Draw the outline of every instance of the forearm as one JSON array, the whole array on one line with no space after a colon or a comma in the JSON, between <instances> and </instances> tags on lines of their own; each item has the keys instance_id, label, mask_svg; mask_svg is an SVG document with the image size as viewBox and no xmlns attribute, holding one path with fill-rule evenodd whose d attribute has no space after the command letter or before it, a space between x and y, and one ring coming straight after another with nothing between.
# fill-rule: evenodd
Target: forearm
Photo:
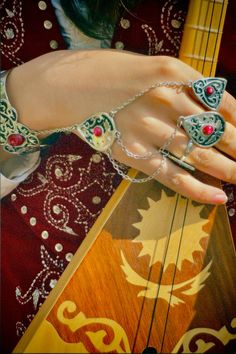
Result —
<instances>
[{"instance_id":1,"label":"forearm","mask_svg":"<svg viewBox=\"0 0 236 354\"><path fill-rule=\"evenodd\" d=\"M8 75L6 83L6 90L10 103L16 110L19 122L29 128L37 131L61 128L81 123L89 116L100 111L109 111L126 99L154 81L153 72L155 72L153 67L154 58L109 50L107 51L59 51L41 56L11 70ZM8 159L13 155L0 151L0 162ZM40 134L38 138L43 138L46 134Z\"/></svg>"},{"instance_id":2,"label":"forearm","mask_svg":"<svg viewBox=\"0 0 236 354\"><path fill-rule=\"evenodd\" d=\"M99 51L82 52L76 51L61 51L42 56L31 61L16 68L10 72L7 82L7 90L10 101L13 107L17 110L19 122L26 125L31 129L40 130L59 128L82 122L88 116L99 111L108 111L146 86L154 79L151 74L151 69L148 70L149 76L148 78L146 66L154 60L149 58L139 60L140 56L107 51L107 56L100 55ZM134 56L137 63L137 68L132 70ZM142 70L137 70L140 63L142 66Z\"/></svg>"}]
</instances>

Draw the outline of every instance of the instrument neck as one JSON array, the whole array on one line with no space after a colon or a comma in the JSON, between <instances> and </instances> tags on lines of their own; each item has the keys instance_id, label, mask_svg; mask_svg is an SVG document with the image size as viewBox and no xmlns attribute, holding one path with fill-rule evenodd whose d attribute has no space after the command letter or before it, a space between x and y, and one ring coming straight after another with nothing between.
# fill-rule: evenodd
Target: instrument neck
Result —
<instances>
[{"instance_id":1,"label":"instrument neck","mask_svg":"<svg viewBox=\"0 0 236 354\"><path fill-rule=\"evenodd\" d=\"M215 74L219 51L226 14L228 0L190 0L188 14L186 19L184 32L179 57L180 59L200 72L205 76L214 76Z\"/></svg>"}]
</instances>

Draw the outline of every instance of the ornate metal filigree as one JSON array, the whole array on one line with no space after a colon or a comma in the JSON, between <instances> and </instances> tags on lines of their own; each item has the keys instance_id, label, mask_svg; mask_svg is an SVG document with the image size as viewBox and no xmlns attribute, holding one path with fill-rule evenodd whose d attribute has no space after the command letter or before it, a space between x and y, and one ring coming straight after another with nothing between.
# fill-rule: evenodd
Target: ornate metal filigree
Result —
<instances>
[{"instance_id":1,"label":"ornate metal filigree","mask_svg":"<svg viewBox=\"0 0 236 354\"><path fill-rule=\"evenodd\" d=\"M187 134L193 143L201 147L209 147L215 145L219 141L223 134L225 130L225 122L223 117L219 113L215 112L204 112L204 113L196 115L184 116L186 117L180 117L181 123Z\"/></svg>"},{"instance_id":2,"label":"ornate metal filigree","mask_svg":"<svg viewBox=\"0 0 236 354\"><path fill-rule=\"evenodd\" d=\"M77 127L78 130L89 145L93 148L99 151L105 151L110 148L114 141L116 137L116 129L114 121L112 117L108 113L102 112L103 113L98 113L90 117Z\"/></svg>"},{"instance_id":3,"label":"ornate metal filigree","mask_svg":"<svg viewBox=\"0 0 236 354\"><path fill-rule=\"evenodd\" d=\"M204 78L193 82L192 87L193 91L195 95L202 104L207 107L207 108L216 110L219 108L225 88L226 88L227 80L223 78Z\"/></svg>"},{"instance_id":4,"label":"ornate metal filigree","mask_svg":"<svg viewBox=\"0 0 236 354\"><path fill-rule=\"evenodd\" d=\"M17 122L17 113L15 109L11 106L9 106L9 101L5 99L1 99L0 108L1 123L0 128L0 144L3 145L4 150L11 153L20 153L28 151L38 150L40 145L39 140L35 134L23 124ZM21 143L15 146L9 142L11 138L20 138Z\"/></svg>"}]
</instances>

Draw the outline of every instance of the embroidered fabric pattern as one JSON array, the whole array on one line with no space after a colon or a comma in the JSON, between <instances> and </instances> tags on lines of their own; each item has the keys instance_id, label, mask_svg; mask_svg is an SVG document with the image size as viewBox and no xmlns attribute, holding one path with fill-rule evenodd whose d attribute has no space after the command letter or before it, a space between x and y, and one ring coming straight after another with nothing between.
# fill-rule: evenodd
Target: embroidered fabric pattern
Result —
<instances>
[{"instance_id":1,"label":"embroidered fabric pattern","mask_svg":"<svg viewBox=\"0 0 236 354\"><path fill-rule=\"evenodd\" d=\"M142 30L144 31L147 37L148 45L148 55L155 55L159 54L176 56L176 51L178 51L180 47L184 21L185 17L184 11L179 9L177 0L173 1L169 0L164 3L161 12L161 25L165 39L158 40L157 34L155 30L151 25L146 23L141 25ZM175 48L169 48L168 45L169 43ZM170 42L166 44L165 45L165 41Z\"/></svg>"},{"instance_id":2,"label":"embroidered fabric pattern","mask_svg":"<svg viewBox=\"0 0 236 354\"><path fill-rule=\"evenodd\" d=\"M42 268L34 278L31 284L28 289L23 293L19 284L17 287L15 293L17 302L21 305L24 305L31 301L35 312L41 307L43 302L55 286L66 265L64 260L60 259L58 255L55 258L49 254L49 253L43 245L40 248L40 256ZM32 320L35 314L28 314L25 320L16 322L16 334L19 338L23 335L27 327Z\"/></svg>"},{"instance_id":3,"label":"embroidered fabric pattern","mask_svg":"<svg viewBox=\"0 0 236 354\"><path fill-rule=\"evenodd\" d=\"M180 31L184 22L185 16L183 10L179 9L178 6L178 0L170 0L166 1L162 9L161 16L161 24L163 32L165 35L168 41L173 45L176 50L179 50L181 42L182 31ZM170 56L171 55L175 54L172 52L170 52Z\"/></svg>"},{"instance_id":4,"label":"embroidered fabric pattern","mask_svg":"<svg viewBox=\"0 0 236 354\"><path fill-rule=\"evenodd\" d=\"M17 53L23 45L24 43L25 30L22 15L22 1L13 0L11 9L5 8L5 11L3 10L1 18L0 35L1 33L1 50L2 54L8 58L13 64L18 65L24 62L18 57ZM1 8L4 8L5 3L4 1Z\"/></svg>"},{"instance_id":5,"label":"embroidered fabric pattern","mask_svg":"<svg viewBox=\"0 0 236 354\"><path fill-rule=\"evenodd\" d=\"M91 197L93 205L97 203L98 207L102 200L102 194L106 193L107 197L111 196L114 190L113 183L115 176L115 172L107 172L107 164L103 155L95 153L91 155L86 168L79 167L82 157L77 155L66 155L56 154L50 157L46 162L43 173L39 172L33 173L29 179L20 185L17 189L17 193L25 198L36 198L40 195L44 196L43 205L41 206L46 223L50 224L53 228L74 236L81 236L86 234L93 223L100 213L100 210L89 207L89 204L83 202L85 194L93 190L97 190L96 195ZM65 142L67 138L61 138ZM78 234L78 225L80 226Z\"/></svg>"},{"instance_id":6,"label":"embroidered fabric pattern","mask_svg":"<svg viewBox=\"0 0 236 354\"><path fill-rule=\"evenodd\" d=\"M58 255L54 260L49 254L44 247L45 246L41 246L40 253L41 263L43 269L36 275L27 291L23 294L20 286L16 286L16 300L22 305L23 305L32 300L33 304L35 310L43 304L40 300L45 299L48 295L51 289L54 288L65 266L63 260L60 260Z\"/></svg>"}]
</instances>

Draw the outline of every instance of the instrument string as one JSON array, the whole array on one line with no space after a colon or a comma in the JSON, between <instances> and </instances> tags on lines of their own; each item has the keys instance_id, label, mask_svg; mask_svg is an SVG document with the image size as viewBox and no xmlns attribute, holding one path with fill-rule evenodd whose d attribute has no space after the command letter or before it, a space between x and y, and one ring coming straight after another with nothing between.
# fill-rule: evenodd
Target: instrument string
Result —
<instances>
[{"instance_id":1,"label":"instrument string","mask_svg":"<svg viewBox=\"0 0 236 354\"><path fill-rule=\"evenodd\" d=\"M151 334L154 322L156 309L159 297L159 294L167 256L171 238L174 221L176 216L176 212L179 201L181 197L178 194L176 201L169 234L165 243L165 249L163 253L163 259L162 257L161 267L157 282L157 291L153 307L148 333L146 345L147 349L148 348L151 336ZM160 352L162 352L167 329L169 315L171 306L171 302L172 294L175 282L175 278L177 270L184 231L187 213L190 203L187 199L184 215L183 223L181 229L181 234L178 246L174 272L171 284L170 296L165 320L163 336L162 338ZM207 35L207 40L205 52L203 57L203 61L202 74L204 71L205 65L207 61L207 49L209 44L212 24L216 1L214 0L212 7L209 29ZM214 53L211 64L210 74L212 73L215 55L217 47L217 43L219 34L219 29L221 21L222 21L224 4L223 4L221 8L221 13L219 21L217 34L215 43L214 48ZM134 343L132 353L135 347L143 309L145 302L145 295L142 304L141 312L137 329ZM207 19L209 15L210 2L209 0L207 7L207 11L205 11L204 28L206 27ZM200 9L198 16L197 22L197 26L200 26L201 15L203 7L203 1L201 0L201 4ZM200 59L203 43L204 35L204 31L202 31L201 38L201 43L198 55ZM153 267L152 264L148 275L147 286L148 288L148 282L150 281ZM194 48L196 47L197 40L197 36L199 32L196 31L194 37ZM157 245L158 241L156 241L152 258L154 258L157 250ZM193 67L193 60L196 53L194 49L194 54L191 60L191 64ZM197 68L198 68L200 60L198 60Z\"/></svg>"},{"instance_id":2,"label":"instrument string","mask_svg":"<svg viewBox=\"0 0 236 354\"><path fill-rule=\"evenodd\" d=\"M182 241L184 228L185 226L186 217L188 210L190 201L188 200L187 204L186 205L185 214L182 227L182 231L178 248L177 255L176 266L174 272L172 286L170 294L170 297L168 305L167 315L166 315L164 331L160 352L162 353L167 327L170 308L171 304L171 299L173 290L174 282L175 284L175 279L179 257ZM224 5L225 3L224 0L221 9L220 20L219 18L218 28L214 49L214 54L212 59L210 73L212 73L212 70L214 66L214 61L218 38L219 34L219 30L223 15ZM215 6L216 4L215 0L214 0L213 7L212 6L211 20L208 32L207 46L209 43L209 39L211 31L212 22L213 14L215 10ZM206 61L207 51L207 47L206 48L204 58L204 65ZM202 73L204 72L204 66L203 64ZM205 22L206 24L206 20L205 18ZM209 11L209 6L208 9ZM207 16L207 11L206 14ZM200 52L199 55L200 57Z\"/></svg>"},{"instance_id":3,"label":"instrument string","mask_svg":"<svg viewBox=\"0 0 236 354\"><path fill-rule=\"evenodd\" d=\"M200 59L198 60L197 58L197 65L196 70L200 71L203 73L203 66L201 70L199 68L199 64L201 63L202 65L201 56L204 39L205 33L207 33L203 30L206 28L207 24L208 16L210 9L210 5L211 1L208 1L207 8L205 12L205 18L203 22L203 27L204 29L200 32L201 34L201 42L198 51L198 53L196 53L196 57ZM200 27L201 19L201 14L200 12L199 22L198 20L197 26ZM202 12L202 7L204 0L201 0L201 10ZM206 35L209 35L209 30L208 28L208 34ZM196 35L198 33L200 33L196 31ZM205 56L203 56L204 58L205 61ZM204 67L204 64L203 65Z\"/></svg>"},{"instance_id":4,"label":"instrument string","mask_svg":"<svg viewBox=\"0 0 236 354\"><path fill-rule=\"evenodd\" d=\"M143 297L140 313L138 321L137 329L136 329L134 341L132 349L132 353L134 352L138 335L139 328L141 324L141 320L144 308L146 296L145 296L147 292L148 288L148 284L151 278L152 271L152 267L153 267L152 265L149 269L146 285L145 295ZM157 249L157 242L156 240L153 253L150 262L151 260L151 264L153 265L156 251Z\"/></svg>"},{"instance_id":5,"label":"instrument string","mask_svg":"<svg viewBox=\"0 0 236 354\"><path fill-rule=\"evenodd\" d=\"M210 76L214 75L213 68L214 70L214 62L216 55L217 45L220 33L220 26L222 21L224 9L225 4L225 0L224 0L221 8L221 12L218 25L216 38L215 43L213 55L213 60L211 65Z\"/></svg>"},{"instance_id":6,"label":"instrument string","mask_svg":"<svg viewBox=\"0 0 236 354\"><path fill-rule=\"evenodd\" d=\"M165 262L167 257L168 251L169 246L174 222L178 203L181 197L178 194L176 201L175 207L171 223L171 226L169 234L166 241L162 264L161 263L161 268L158 281L157 282L158 286L157 288L157 292L154 303L151 317L146 346L148 348L150 340L153 325L155 316L155 313L158 301L160 288L163 274L165 266ZM163 347L166 330L168 317L170 303L169 303L166 317L165 322L164 331L161 343L161 352ZM180 245L182 242L182 238L184 225L182 225L182 230L180 239L178 247L177 261L178 263L178 259L180 250ZM174 279L176 270L176 266L175 268L174 277L172 278L171 289L171 297L174 283ZM197 38L197 30L195 33L194 43L195 43L194 47L195 47ZM202 10L202 5L203 1L201 0L201 5L199 14L200 14ZM201 16L199 15L197 20L199 26L200 18ZM186 209L185 212L185 216L187 212L187 210ZM192 57L191 62L193 64L192 62L193 58ZM188 202L186 205L188 206Z\"/></svg>"},{"instance_id":7,"label":"instrument string","mask_svg":"<svg viewBox=\"0 0 236 354\"><path fill-rule=\"evenodd\" d=\"M177 254L177 260L175 269L174 274L171 292L170 300L168 306L167 314L165 324L165 328L161 346L161 353L163 348L165 335L166 334L167 322L169 314L171 301L172 293L175 280L176 271L179 257L181 244L182 242L182 233L181 237L179 247ZM211 16L211 23L208 32L208 36L207 44L208 46L212 23L213 14L215 10L215 4L216 4L215 0L214 0ZM214 54L212 59L210 72L212 72L212 69L213 67L216 48L216 44L218 40L219 32L220 31L217 31L217 36L214 49ZM219 30L220 24L222 20L224 6L224 2L221 8L221 12L218 26L218 30ZM183 225L183 229L184 229L187 212L189 205L189 200L188 203L186 207L185 216ZM207 51L206 49L204 59L204 65L206 61ZM204 72L204 66L203 64L202 72ZM206 16L207 17L208 12L206 12ZM206 18L205 19L204 23L206 23ZM200 51L201 53L201 49L200 47ZM209 6L208 9L209 11ZM200 52L199 55L200 57Z\"/></svg>"},{"instance_id":8,"label":"instrument string","mask_svg":"<svg viewBox=\"0 0 236 354\"><path fill-rule=\"evenodd\" d=\"M202 73L204 73L205 63L206 65L207 60L209 60L209 57L208 59L207 54L209 43L211 32L212 23L213 19L214 16L213 16L215 8L215 0L214 1L212 7L211 17L210 22L208 33L207 40L205 48L205 50L203 64ZM212 66L212 63L211 64Z\"/></svg>"},{"instance_id":9,"label":"instrument string","mask_svg":"<svg viewBox=\"0 0 236 354\"><path fill-rule=\"evenodd\" d=\"M179 262L180 249L181 249L182 242L184 231L186 218L188 210L189 204L189 199L188 199L186 204L185 209L182 227L181 230L181 234L177 251L177 255L175 265L172 281L169 299L166 317L165 320L164 330L162 339L160 353L162 353L167 326L170 308L171 306L171 302L174 285L178 262Z\"/></svg>"},{"instance_id":10,"label":"instrument string","mask_svg":"<svg viewBox=\"0 0 236 354\"><path fill-rule=\"evenodd\" d=\"M156 283L158 285L153 307L150 323L149 328L147 340L146 345L147 348L149 346L150 336L151 338L151 333L154 321L155 313L159 297L159 293L161 285L161 283L165 267L166 260L168 252L169 246L173 228L175 217L178 205L179 199L180 199L180 195L177 195L176 201L175 205L169 233L165 243L165 249L163 253L163 259L161 263L161 267L160 272L158 279ZM157 245L157 240L156 243Z\"/></svg>"},{"instance_id":11,"label":"instrument string","mask_svg":"<svg viewBox=\"0 0 236 354\"><path fill-rule=\"evenodd\" d=\"M197 37L199 33L196 29L194 36L193 51L191 59L190 66L194 67L194 63L195 57L194 59L196 52L195 54L195 50L197 42ZM200 24L201 16L203 5L203 1L201 0L200 10L199 10L197 22L197 28ZM201 36L201 44L202 42L202 38L204 34L204 31L202 31ZM206 22L206 18L205 16L204 26L205 28ZM208 4L208 8L209 8L209 2ZM208 11L208 9L206 10Z\"/></svg>"},{"instance_id":12,"label":"instrument string","mask_svg":"<svg viewBox=\"0 0 236 354\"><path fill-rule=\"evenodd\" d=\"M157 295L155 298L155 302L157 302L157 300L159 292L161 280L164 268L165 261L167 253L169 240L172 232L173 224L177 207L178 201L179 196L177 196L173 213L172 220L169 233L165 242L165 246L161 262L161 268L156 282L157 286ZM141 323L141 319L146 299L146 296L144 296L143 299L140 312L137 329L136 330L134 341L132 349L132 353L134 352L138 336L139 326L140 328ZM154 264L154 261L157 250L158 241L156 240L153 253L152 255L151 262L152 266L150 268L146 285L146 291L144 292L147 292L148 288L148 284L151 278L153 268ZM146 347L150 344L149 343L151 333L153 316L155 311L152 310L151 320L150 322L148 334L147 338ZM156 307L155 303L154 302L154 307Z\"/></svg>"},{"instance_id":13,"label":"instrument string","mask_svg":"<svg viewBox=\"0 0 236 354\"><path fill-rule=\"evenodd\" d=\"M175 211L172 220L170 233L166 241L166 246L160 273L158 281L157 295L155 298L150 325L148 335L146 346L148 348L151 335L153 325L155 317L155 311L157 306L159 295L160 288L163 275L165 266L164 268L170 242L171 235L172 233L172 229L179 200L179 195L176 200ZM190 201L188 199L186 205L182 227L181 234L178 247L176 260L174 272L171 285L170 297L169 299L167 312L165 320L164 329L161 345L160 352L162 353L165 338L167 329L169 315L171 306L171 302L172 294L174 286L177 269L182 242L185 224ZM206 48L203 61L202 73L203 74L207 56L207 48L209 44L210 35L211 33L211 29L215 7L216 2L214 1L212 8L210 23L209 29L208 31ZM211 63L211 68L210 73L212 73L213 66L214 62L213 62L217 46L217 42L219 34L218 30L216 40L214 48L214 54L213 59ZM207 7L207 11L205 12L204 27L206 27L207 17L209 12L210 0ZM199 26L201 17L200 13L202 12L202 7L203 1L201 1L201 5L199 15L198 14L197 26ZM201 37L201 45L199 49L199 58L201 53L203 42L204 30ZM222 5L220 18L219 23L219 28L222 20L223 12L223 7ZM196 30L194 41L194 47L196 46L197 34ZM193 64L193 57L191 60L191 64Z\"/></svg>"}]
</instances>

